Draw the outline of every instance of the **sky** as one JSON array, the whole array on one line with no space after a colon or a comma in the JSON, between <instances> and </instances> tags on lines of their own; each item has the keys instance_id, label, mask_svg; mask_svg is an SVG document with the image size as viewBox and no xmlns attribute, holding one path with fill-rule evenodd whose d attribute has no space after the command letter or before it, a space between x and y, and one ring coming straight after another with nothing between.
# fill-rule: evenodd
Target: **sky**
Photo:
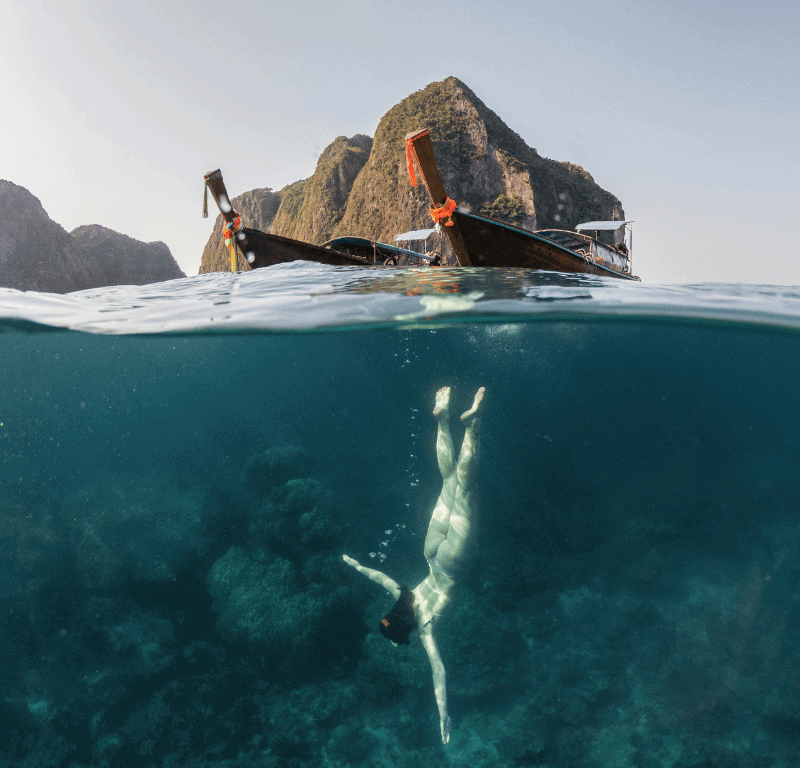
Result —
<instances>
[{"instance_id":1,"label":"sky","mask_svg":"<svg viewBox=\"0 0 800 768\"><path fill-rule=\"evenodd\" d=\"M454 74L542 156L578 164L621 200L627 217L634 221L633 271L650 283L734 282L800 285L800 252L795 235L800 214L800 0L753 1L644 0L615 2L514 0L386 0L225 2L153 0L6 0L0 6L0 175L38 196L49 216L67 229L97 223L143 241L164 241L186 275L195 275L215 218L201 219L203 173L221 167L231 196L259 187L279 188L313 174L318 154L339 135L373 134L381 117L403 97Z\"/></svg>"}]
</instances>

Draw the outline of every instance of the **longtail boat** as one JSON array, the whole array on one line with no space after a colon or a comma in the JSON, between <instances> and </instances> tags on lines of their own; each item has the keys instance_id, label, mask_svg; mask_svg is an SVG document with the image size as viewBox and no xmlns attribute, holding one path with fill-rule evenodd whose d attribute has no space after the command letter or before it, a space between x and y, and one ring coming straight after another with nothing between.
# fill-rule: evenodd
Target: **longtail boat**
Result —
<instances>
[{"instance_id":1,"label":"longtail boat","mask_svg":"<svg viewBox=\"0 0 800 768\"><path fill-rule=\"evenodd\" d=\"M336 266L437 265L437 255L430 256L395 246L355 237L340 237L319 245L280 236L244 226L239 213L234 209L226 188L221 171L217 170L205 174L204 216L207 216L207 194L210 190L224 220L223 236L230 255L231 271L238 271L239 251L251 268L259 268L281 263L303 260Z\"/></svg>"},{"instance_id":2,"label":"longtail boat","mask_svg":"<svg viewBox=\"0 0 800 768\"><path fill-rule=\"evenodd\" d=\"M447 195L436 162L429 130L423 129L406 135L407 161L411 183L416 187L415 160L431 200L431 214L435 222L441 225L449 240L459 265L483 267L513 267L573 273L584 273L633 280L640 280L631 273L631 248L624 243L624 228L629 227L631 221L589 222L578 225L574 231L548 229L534 232L466 211ZM602 231L616 231L623 229L621 243L612 246L601 242L598 235ZM596 233L594 237L582 233L587 231Z\"/></svg>"}]
</instances>

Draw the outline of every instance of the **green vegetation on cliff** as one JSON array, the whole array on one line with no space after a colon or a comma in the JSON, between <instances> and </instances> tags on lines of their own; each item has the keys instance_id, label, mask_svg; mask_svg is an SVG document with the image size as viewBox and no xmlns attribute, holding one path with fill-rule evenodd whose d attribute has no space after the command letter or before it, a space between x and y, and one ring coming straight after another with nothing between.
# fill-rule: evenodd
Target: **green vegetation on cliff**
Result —
<instances>
[{"instance_id":1,"label":"green vegetation on cliff","mask_svg":"<svg viewBox=\"0 0 800 768\"><path fill-rule=\"evenodd\" d=\"M281 204L272 226L272 231L277 234L309 242L320 243L330 238L335 226L345 213L349 196L355 179L367 160L372 146L372 139L363 135L357 135L351 138L340 136L320 155L314 175L305 181L290 186L283 191Z\"/></svg>"},{"instance_id":2,"label":"green vegetation on cliff","mask_svg":"<svg viewBox=\"0 0 800 768\"><path fill-rule=\"evenodd\" d=\"M620 216L622 210L618 199L596 185L590 175L577 166L543 158L514 132L465 85L451 76L413 94L388 111L378 126L369 160L357 178L349 199L346 213L334 231L335 235L356 234L389 241L397 232L430 225L429 201L423 187L412 188L408 179L405 156L405 135L422 128L430 129L435 154L446 190L459 204L527 228L571 228L581 220Z\"/></svg>"},{"instance_id":3,"label":"green vegetation on cliff","mask_svg":"<svg viewBox=\"0 0 800 768\"><path fill-rule=\"evenodd\" d=\"M305 190L309 179L298 181L283 188L280 193L280 205L273 221L270 226L272 231L283 236L292 237L298 221L303 206Z\"/></svg>"},{"instance_id":4,"label":"green vegetation on cliff","mask_svg":"<svg viewBox=\"0 0 800 768\"><path fill-rule=\"evenodd\" d=\"M523 218L525 214L525 208L524 203L520 198L504 194L500 194L495 200L488 204L483 205L478 212L482 215L515 224Z\"/></svg>"}]
</instances>

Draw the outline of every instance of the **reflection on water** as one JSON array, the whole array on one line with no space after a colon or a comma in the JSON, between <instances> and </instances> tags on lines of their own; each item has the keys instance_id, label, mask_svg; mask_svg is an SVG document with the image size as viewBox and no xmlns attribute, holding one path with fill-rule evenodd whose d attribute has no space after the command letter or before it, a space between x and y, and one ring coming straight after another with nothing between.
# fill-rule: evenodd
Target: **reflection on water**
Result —
<instances>
[{"instance_id":1,"label":"reflection on water","mask_svg":"<svg viewBox=\"0 0 800 768\"><path fill-rule=\"evenodd\" d=\"M215 273L153 285L93 289L63 296L0 289L0 317L8 322L29 323L103 333L132 333L255 331L304 332L329 329L395 327L421 323L443 325L463 322L490 321L511 317L520 322L558 319L593 320L599 318L656 318L672 322L694 321L733 322L797 329L800 316L800 290L775 286L712 284L689 286L655 286L595 276L524 270L476 268L390 268L330 267L301 261L238 274Z\"/></svg>"}]
</instances>

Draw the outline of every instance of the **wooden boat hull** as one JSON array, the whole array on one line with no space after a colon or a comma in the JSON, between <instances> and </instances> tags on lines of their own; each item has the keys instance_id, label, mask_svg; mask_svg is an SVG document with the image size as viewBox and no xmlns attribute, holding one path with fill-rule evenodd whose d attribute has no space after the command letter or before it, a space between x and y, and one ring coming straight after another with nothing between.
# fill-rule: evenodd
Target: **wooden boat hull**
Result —
<instances>
[{"instance_id":1,"label":"wooden boat hull","mask_svg":"<svg viewBox=\"0 0 800 768\"><path fill-rule=\"evenodd\" d=\"M633 280L637 278L596 263L542 235L456 209L451 218L460 235L472 266L493 267L508 267L591 274Z\"/></svg>"},{"instance_id":2,"label":"wooden boat hull","mask_svg":"<svg viewBox=\"0 0 800 768\"><path fill-rule=\"evenodd\" d=\"M207 216L207 192L211 192L227 227L223 230L231 256L231 269L236 272L239 262L239 252L243 255L251 268L260 268L282 263L303 260L337 266L374 266L361 254L354 254L340 249L316 245L268 233L243 226L239 215L234 209L223 179L221 171L217 169L204 175L206 196L204 200L204 216Z\"/></svg>"},{"instance_id":3,"label":"wooden boat hull","mask_svg":"<svg viewBox=\"0 0 800 768\"><path fill-rule=\"evenodd\" d=\"M412 251L362 238L352 237L340 237L319 246L245 227L248 242L247 260L252 268L259 268L297 260L303 260L338 266L365 266L372 267L389 265L396 266L427 266L432 260Z\"/></svg>"},{"instance_id":4,"label":"wooden boat hull","mask_svg":"<svg viewBox=\"0 0 800 768\"><path fill-rule=\"evenodd\" d=\"M459 265L466 266L519 268L591 274L630 280L639 280L627 271L608 268L600 260L587 257L562 245L546 236L464 211L447 195L436 162L429 130L425 129L409 133L406 138L408 168L411 182L416 187L415 160L432 203L431 214L435 221L441 225L449 240ZM599 251L602 246L596 242L587 251Z\"/></svg>"},{"instance_id":5,"label":"wooden boat hull","mask_svg":"<svg viewBox=\"0 0 800 768\"><path fill-rule=\"evenodd\" d=\"M246 255L249 265L253 268L261 268L276 264L302 260L337 266L375 266L364 258L329 248L272 234L249 228L245 228L248 246Z\"/></svg>"}]
</instances>

